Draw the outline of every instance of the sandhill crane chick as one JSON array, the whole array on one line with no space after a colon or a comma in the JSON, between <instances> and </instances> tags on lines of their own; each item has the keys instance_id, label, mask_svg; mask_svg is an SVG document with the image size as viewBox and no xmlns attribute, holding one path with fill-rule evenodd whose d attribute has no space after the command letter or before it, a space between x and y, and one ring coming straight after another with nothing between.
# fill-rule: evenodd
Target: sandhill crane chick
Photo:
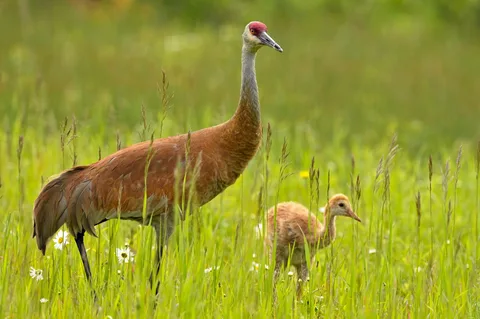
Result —
<instances>
[{"instance_id":1,"label":"sandhill crane chick","mask_svg":"<svg viewBox=\"0 0 480 319\"><path fill-rule=\"evenodd\" d=\"M301 290L302 282L306 281L308 276L308 271L305 252L306 245L308 245L311 258L315 255L316 249L320 249L329 245L334 241L336 233L335 220L337 216L344 216L349 217L361 222L361 220L352 209L348 197L342 194L337 194L330 198L329 203L325 206L324 219L324 224L320 223L313 213L312 213L304 206L295 202L285 202L277 204L276 221L276 249L275 282L278 277L280 269L283 265L287 265L289 256L291 256L290 262L296 269L299 279L297 286L297 296L301 296ZM275 207L271 207L268 212L267 223L267 235L265 238L265 243L268 248L271 255L275 238Z\"/></svg>"}]
</instances>

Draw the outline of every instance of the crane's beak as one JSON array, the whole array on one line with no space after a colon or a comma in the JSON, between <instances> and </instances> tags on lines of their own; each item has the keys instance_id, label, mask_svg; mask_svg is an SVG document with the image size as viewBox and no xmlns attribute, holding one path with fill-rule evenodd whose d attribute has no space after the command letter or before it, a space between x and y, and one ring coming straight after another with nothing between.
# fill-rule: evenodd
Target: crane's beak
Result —
<instances>
[{"instance_id":1,"label":"crane's beak","mask_svg":"<svg viewBox=\"0 0 480 319\"><path fill-rule=\"evenodd\" d=\"M283 49L266 33L268 32L262 32L258 37L262 43L263 44L272 48L280 52L283 52Z\"/></svg>"},{"instance_id":2,"label":"crane's beak","mask_svg":"<svg viewBox=\"0 0 480 319\"><path fill-rule=\"evenodd\" d=\"M348 209L347 213L349 217L350 217L355 220L359 222L362 222L360 218L356 215L354 211L350 209Z\"/></svg>"}]
</instances>

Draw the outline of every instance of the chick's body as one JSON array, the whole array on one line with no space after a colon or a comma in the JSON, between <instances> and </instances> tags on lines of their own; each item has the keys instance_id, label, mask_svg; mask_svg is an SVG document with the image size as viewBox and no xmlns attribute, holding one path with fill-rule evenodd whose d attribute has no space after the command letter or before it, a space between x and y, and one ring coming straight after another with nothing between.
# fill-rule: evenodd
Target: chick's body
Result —
<instances>
[{"instance_id":1,"label":"chick's body","mask_svg":"<svg viewBox=\"0 0 480 319\"><path fill-rule=\"evenodd\" d=\"M305 206L295 202L285 202L277 204L275 212L275 206L269 209L267 213L267 234L265 238L265 243L269 250L270 258L272 257L274 245L276 249L275 254L275 264L274 281L276 282L279 275L280 268L287 265L290 258L290 264L295 267L300 280L297 286L297 296L301 296L301 283L307 280L309 272L307 266L306 247L308 246L311 260L315 256L316 250L323 248L329 245L334 241L336 234L336 230L335 221L337 216L345 216L361 222L360 218L356 215L352 208L347 196L340 194L332 196L325 207L324 219L324 223L320 222L313 213L308 210ZM274 286L274 300L276 300L276 291Z\"/></svg>"},{"instance_id":2,"label":"chick's body","mask_svg":"<svg viewBox=\"0 0 480 319\"><path fill-rule=\"evenodd\" d=\"M277 224L275 227L275 207L270 208L268 212L266 245L273 248L275 237L275 233L277 234L276 251L276 259L277 263L282 263L286 265L290 251L292 248L291 264L296 267L301 266L305 261L305 246L309 244L310 256L314 255L320 233L323 228L323 226L314 215L304 206L295 202L285 202L277 205L277 211L276 216Z\"/></svg>"}]
</instances>

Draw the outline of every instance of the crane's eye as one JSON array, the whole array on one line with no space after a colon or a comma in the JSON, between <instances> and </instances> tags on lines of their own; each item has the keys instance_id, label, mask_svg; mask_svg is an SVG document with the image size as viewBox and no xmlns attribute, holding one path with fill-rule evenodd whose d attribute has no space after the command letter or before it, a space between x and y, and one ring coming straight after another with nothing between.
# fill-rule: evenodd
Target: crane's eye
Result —
<instances>
[{"instance_id":1,"label":"crane's eye","mask_svg":"<svg viewBox=\"0 0 480 319\"><path fill-rule=\"evenodd\" d=\"M339 207L344 208L345 206L345 204L343 203L339 203Z\"/></svg>"},{"instance_id":2,"label":"crane's eye","mask_svg":"<svg viewBox=\"0 0 480 319\"><path fill-rule=\"evenodd\" d=\"M250 33L253 35L257 34L255 33L257 32L253 29L250 29Z\"/></svg>"}]
</instances>

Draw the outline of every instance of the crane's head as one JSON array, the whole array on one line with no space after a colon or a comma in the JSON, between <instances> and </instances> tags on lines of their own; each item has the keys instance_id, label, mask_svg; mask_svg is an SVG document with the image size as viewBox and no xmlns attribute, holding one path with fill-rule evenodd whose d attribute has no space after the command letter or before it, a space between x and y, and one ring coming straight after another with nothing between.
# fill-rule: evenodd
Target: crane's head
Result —
<instances>
[{"instance_id":1,"label":"crane's head","mask_svg":"<svg viewBox=\"0 0 480 319\"><path fill-rule=\"evenodd\" d=\"M260 47L264 46L268 46L280 52L283 52L283 50L267 33L267 26L263 23L258 21L254 21L247 24L244 31L243 36L243 40L244 46L251 50L251 51L256 52Z\"/></svg>"},{"instance_id":2,"label":"crane's head","mask_svg":"<svg viewBox=\"0 0 480 319\"><path fill-rule=\"evenodd\" d=\"M332 216L346 216L356 220L357 221L361 222L361 219L357 216L353 210L349 201L348 197L342 194L338 194L333 196L332 196L329 201L328 206L327 208L330 212Z\"/></svg>"}]
</instances>

